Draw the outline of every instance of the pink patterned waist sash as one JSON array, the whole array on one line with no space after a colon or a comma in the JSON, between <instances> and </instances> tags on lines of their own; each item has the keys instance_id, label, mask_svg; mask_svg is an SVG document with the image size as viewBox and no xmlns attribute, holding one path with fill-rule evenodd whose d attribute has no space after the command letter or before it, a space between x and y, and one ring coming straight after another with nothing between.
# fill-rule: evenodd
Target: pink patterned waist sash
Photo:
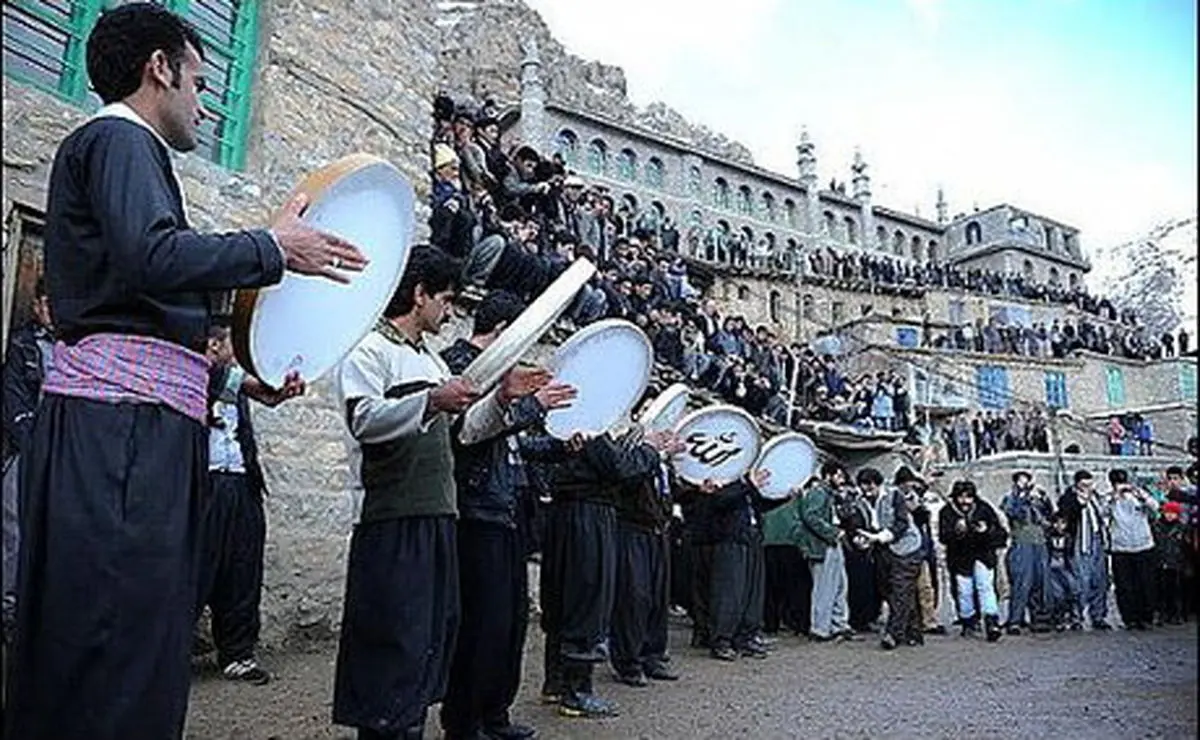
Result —
<instances>
[{"instance_id":1,"label":"pink patterned waist sash","mask_svg":"<svg viewBox=\"0 0 1200 740\"><path fill-rule=\"evenodd\" d=\"M74 345L56 342L53 348L52 361L43 385L44 392L113 403L120 402L163 404L203 424L207 421L207 394L209 361L205 356L168 341L146 336L101 333L87 336Z\"/></svg>"}]
</instances>

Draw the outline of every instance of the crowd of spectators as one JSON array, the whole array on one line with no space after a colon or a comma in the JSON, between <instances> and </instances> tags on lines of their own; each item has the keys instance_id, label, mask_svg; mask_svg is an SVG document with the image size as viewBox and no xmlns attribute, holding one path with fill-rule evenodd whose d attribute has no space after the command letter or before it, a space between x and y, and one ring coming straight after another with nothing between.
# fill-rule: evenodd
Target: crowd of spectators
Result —
<instances>
[{"instance_id":1,"label":"crowd of spectators","mask_svg":"<svg viewBox=\"0 0 1200 740\"><path fill-rule=\"evenodd\" d=\"M935 336L929 331L925 332L926 343L934 348L1042 358L1065 358L1078 351L1086 351L1138 360L1156 360L1175 355L1177 346L1180 354L1187 353L1189 346L1189 337L1185 329L1180 328L1177 343L1175 335L1167 332L1155 339L1143 327L1124 324L1105 324L1084 319L1077 322L1055 319L1049 326L1044 322L1009 322L994 316L988 323L978 318L973 324L964 323Z\"/></svg>"},{"instance_id":2,"label":"crowd of spectators","mask_svg":"<svg viewBox=\"0 0 1200 740\"><path fill-rule=\"evenodd\" d=\"M1110 416L1106 429L1110 454L1116 456L1152 456L1155 439L1155 434L1152 421L1137 413Z\"/></svg>"},{"instance_id":3,"label":"crowd of spectators","mask_svg":"<svg viewBox=\"0 0 1200 740\"><path fill-rule=\"evenodd\" d=\"M1002 452L1023 450L1027 451L1050 452L1047 415L1040 408L1021 409L1009 409L1003 412L991 411L976 412L972 415L960 414L941 426L940 432L950 462L966 462Z\"/></svg>"},{"instance_id":4,"label":"crowd of spectators","mask_svg":"<svg viewBox=\"0 0 1200 740\"><path fill-rule=\"evenodd\" d=\"M566 312L567 320L578 327L603 318L624 318L639 325L651 340L657 361L691 383L753 414L790 427L803 418L853 425L863 430L906 431L910 425L910 405L905 384L893 375L845 377L832 357L800 344L787 345L767 326L751 327L742 316L723 316L689 279L687 263L678 250L678 232L670 221L652 214L634 213L625 202L615 208L611 194L601 185L588 186L556 156L546 157L528 145L501 146L498 117L490 103L476 106L441 96L434 103L430 242L464 262L463 281L467 294L505 289L530 302L577 259L585 257L597 265L597 273Z\"/></svg>"}]
</instances>

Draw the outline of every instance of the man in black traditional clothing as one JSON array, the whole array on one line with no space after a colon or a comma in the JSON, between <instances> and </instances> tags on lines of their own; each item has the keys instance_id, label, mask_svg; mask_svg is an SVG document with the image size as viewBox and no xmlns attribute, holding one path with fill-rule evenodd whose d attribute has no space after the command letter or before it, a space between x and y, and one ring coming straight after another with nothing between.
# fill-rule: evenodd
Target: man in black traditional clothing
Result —
<instances>
[{"instance_id":1,"label":"man in black traditional clothing","mask_svg":"<svg viewBox=\"0 0 1200 740\"><path fill-rule=\"evenodd\" d=\"M633 686L647 686L648 680L673 681L680 677L669 668L668 643L668 620L670 603L670 546L669 531L672 515L671 476L665 462L660 461L656 469L625 483L618 492L617 559L617 591L612 623L611 661L618 681ZM658 445L669 455L683 450L674 434L659 433Z\"/></svg>"},{"instance_id":2,"label":"man in black traditional clothing","mask_svg":"<svg viewBox=\"0 0 1200 740\"><path fill-rule=\"evenodd\" d=\"M204 86L201 38L186 22L156 4L135 2L103 13L87 40L87 68L93 88L106 105L62 142L50 173L44 253L45 277L58 338L27 451L23 451L18 611L5 720L6 737L40 740L179 737L188 698L190 645L196 600L196 567L201 501L207 478L207 359L203 353L215 291L277 284L285 269L346 281L336 268L362 269L366 260L351 245L301 224L302 199L291 202L272 228L206 236L190 229L168 150L194 150L204 111L198 97Z\"/></svg>"},{"instance_id":3,"label":"man in black traditional clothing","mask_svg":"<svg viewBox=\"0 0 1200 740\"><path fill-rule=\"evenodd\" d=\"M658 470L660 456L656 446L666 439L650 436L644 444L624 444L607 433L588 439L575 437L567 444L571 454L553 470L552 499L547 515L541 574L542 625L546 635L544 701L558 703L560 715L571 717L601 717L617 715L616 705L593 694L592 676L594 665L608 660L608 642L616 591L616 497L619 486Z\"/></svg>"},{"instance_id":4,"label":"man in black traditional clothing","mask_svg":"<svg viewBox=\"0 0 1200 740\"><path fill-rule=\"evenodd\" d=\"M201 561L199 569L199 609L211 608L213 641L224 679L262 685L270 681L270 674L258 664L255 654L261 626L260 611L266 526L263 505L266 487L250 413L250 399L272 408L305 392L304 382L292 376L280 389L272 389L248 374L235 362L230 333L225 317L217 317L210 332L207 354L212 364L209 381L209 496L205 505Z\"/></svg>"},{"instance_id":5,"label":"man in black traditional clothing","mask_svg":"<svg viewBox=\"0 0 1200 740\"><path fill-rule=\"evenodd\" d=\"M501 434L511 423L510 402L540 390L550 380L546 370L519 368L506 373L497 390L481 398L470 382L452 375L442 358L426 346L424 335L438 333L450 308L462 269L458 262L434 247L414 247L404 274L377 327L353 349L336 371L337 394L351 439L351 470L363 495L360 519L353 532L348 558L344 613L336 667L333 721L357 728L360 740L422 737L428 706L445 698L455 638L460 620L458 550L455 521L458 512L452 441L468 447Z\"/></svg>"},{"instance_id":6,"label":"man in black traditional clothing","mask_svg":"<svg viewBox=\"0 0 1200 740\"><path fill-rule=\"evenodd\" d=\"M455 476L459 502L458 551L461 604L461 622L441 713L442 725L448 740L494 738L512 740L533 737L534 729L512 722L508 712L518 692L528 619L528 573L525 558L531 548L534 487L525 459L560 459L566 454L561 441L545 435L530 436L517 434L543 422L547 411L568 405L576 392L568 385L551 383L511 407L511 425L504 434L469 446L455 445ZM485 296L475 309L473 336L459 340L440 354L451 372L462 373L526 307L516 295L498 290Z\"/></svg>"}]
</instances>

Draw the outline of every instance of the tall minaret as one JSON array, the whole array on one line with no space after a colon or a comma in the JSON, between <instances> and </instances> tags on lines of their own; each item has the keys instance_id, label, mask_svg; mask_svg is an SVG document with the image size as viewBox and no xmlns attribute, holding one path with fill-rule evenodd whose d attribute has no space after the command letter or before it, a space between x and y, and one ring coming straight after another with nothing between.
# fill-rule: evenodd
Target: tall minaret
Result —
<instances>
[{"instance_id":1,"label":"tall minaret","mask_svg":"<svg viewBox=\"0 0 1200 740\"><path fill-rule=\"evenodd\" d=\"M521 64L520 89L520 136L522 143L530 145L540 152L544 153L549 152L546 130L546 117L545 106L547 95L540 71L541 63L536 39L531 38L521 46L524 54Z\"/></svg>"},{"instance_id":2,"label":"tall minaret","mask_svg":"<svg viewBox=\"0 0 1200 740\"><path fill-rule=\"evenodd\" d=\"M807 233L814 234L818 231L819 201L817 179L817 162L814 145L806 127L801 132L800 142L797 147L798 159L799 181L805 192L804 217L804 228Z\"/></svg>"},{"instance_id":3,"label":"tall minaret","mask_svg":"<svg viewBox=\"0 0 1200 740\"><path fill-rule=\"evenodd\" d=\"M936 212L937 216L937 223L944 224L948 222L948 205L945 199L945 195L943 187L939 185L937 192Z\"/></svg>"},{"instance_id":4,"label":"tall minaret","mask_svg":"<svg viewBox=\"0 0 1200 740\"><path fill-rule=\"evenodd\" d=\"M872 246L874 239L874 227L871 203L870 178L867 172L867 167L860 149L856 148L852 168L852 191L854 200L858 203L860 210L860 238L859 243L864 246Z\"/></svg>"}]
</instances>

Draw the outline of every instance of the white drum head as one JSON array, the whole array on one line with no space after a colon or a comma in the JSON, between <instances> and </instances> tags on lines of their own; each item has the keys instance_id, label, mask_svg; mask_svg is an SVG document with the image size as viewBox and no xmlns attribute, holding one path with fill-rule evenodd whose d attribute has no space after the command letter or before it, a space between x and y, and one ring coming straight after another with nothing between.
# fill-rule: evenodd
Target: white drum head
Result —
<instances>
[{"instance_id":1,"label":"white drum head","mask_svg":"<svg viewBox=\"0 0 1200 740\"><path fill-rule=\"evenodd\" d=\"M674 468L681 478L694 484L701 484L707 478L718 484L728 483L744 475L760 454L761 438L757 422L745 410L729 405L716 405L692 412L682 419L676 430L685 445L685 450L674 458Z\"/></svg>"},{"instance_id":2,"label":"white drum head","mask_svg":"<svg viewBox=\"0 0 1200 740\"><path fill-rule=\"evenodd\" d=\"M570 305L581 288L594 275L596 268L589 260L581 258L573 263L507 327L495 341L485 349L462 373L462 377L470 382L481 392L486 392L499 381L501 377L519 361L522 355L532 347Z\"/></svg>"},{"instance_id":3,"label":"white drum head","mask_svg":"<svg viewBox=\"0 0 1200 740\"><path fill-rule=\"evenodd\" d=\"M638 422L646 432L655 432L673 429L686 413L690 392L688 386L683 383L675 383L667 388L647 404L639 418Z\"/></svg>"},{"instance_id":4,"label":"white drum head","mask_svg":"<svg viewBox=\"0 0 1200 740\"><path fill-rule=\"evenodd\" d=\"M371 155L353 154L310 175L296 190L310 194L310 204L302 220L315 228L342 237L360 249L370 262L362 272L349 274L351 281L347 286L326 279L287 272L276 287L239 291L234 313L233 340L236 356L244 368L267 384L279 388L288 372L297 371L306 382L314 381L333 368L374 327L401 280L411 247L414 222L414 191L402 174L392 164Z\"/></svg>"},{"instance_id":5,"label":"white drum head","mask_svg":"<svg viewBox=\"0 0 1200 740\"><path fill-rule=\"evenodd\" d=\"M760 492L765 498L777 500L787 498L793 490L802 486L814 473L817 463L817 450L815 445L807 436L797 433L784 433L773 438L765 445L754 467L769 470L770 478Z\"/></svg>"},{"instance_id":6,"label":"white drum head","mask_svg":"<svg viewBox=\"0 0 1200 740\"><path fill-rule=\"evenodd\" d=\"M570 407L549 412L545 422L548 433L564 440L575 433L596 434L606 432L627 416L644 392L649 382L653 359L652 345L645 335L634 323L619 319L607 319L589 325L576 333L557 350L547 365L557 382L567 383L577 388L578 394Z\"/></svg>"}]
</instances>

